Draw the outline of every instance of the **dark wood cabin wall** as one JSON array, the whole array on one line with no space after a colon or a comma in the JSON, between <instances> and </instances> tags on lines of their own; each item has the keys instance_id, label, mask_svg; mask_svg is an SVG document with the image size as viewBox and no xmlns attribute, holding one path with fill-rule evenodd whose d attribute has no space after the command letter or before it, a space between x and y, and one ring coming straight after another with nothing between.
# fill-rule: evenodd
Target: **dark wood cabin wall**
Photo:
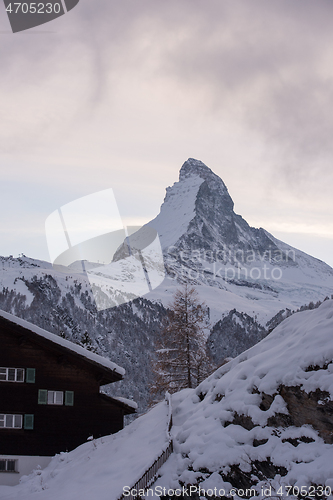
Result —
<instances>
[{"instance_id":1,"label":"dark wood cabin wall","mask_svg":"<svg viewBox=\"0 0 333 500\"><path fill-rule=\"evenodd\" d=\"M69 451L86 441L90 435L97 437L116 432L123 427L123 411L120 407L105 400L99 393L99 379L103 376L96 371L86 371L71 360L70 356L60 356L50 350L45 349L15 334L15 328L0 328L0 366L18 368L36 368L36 383L0 382L0 413L7 413L34 414L34 430L14 429L0 429L0 454L37 455L51 456L62 451ZM56 405L38 405L38 389L65 391L74 391L74 406Z\"/></svg>"}]
</instances>

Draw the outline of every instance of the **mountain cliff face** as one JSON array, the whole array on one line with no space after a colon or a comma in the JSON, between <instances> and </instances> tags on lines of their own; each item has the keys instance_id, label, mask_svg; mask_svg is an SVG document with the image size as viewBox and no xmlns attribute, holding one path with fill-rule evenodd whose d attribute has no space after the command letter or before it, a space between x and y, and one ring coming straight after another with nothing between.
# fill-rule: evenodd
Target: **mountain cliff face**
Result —
<instances>
[{"instance_id":1,"label":"mountain cliff face","mask_svg":"<svg viewBox=\"0 0 333 500\"><path fill-rule=\"evenodd\" d=\"M200 161L190 158L183 165L180 171L179 180L172 188L168 188L166 196L159 215L149 224L159 231L162 242L162 247L166 252L169 245L175 245L178 250L190 249L195 250L206 250L212 252L222 251L224 247L234 251L234 257L240 256L242 251L252 251L263 254L266 250L277 251L278 247L267 236L264 230L251 228L245 220L234 212L234 204L223 181L204 164ZM164 219L170 219L171 210L177 211L177 217L173 221L173 230L164 229ZM181 221L182 230L187 223L186 231L174 231ZM193 204L193 212L189 210L189 198Z\"/></svg>"},{"instance_id":2,"label":"mountain cliff face","mask_svg":"<svg viewBox=\"0 0 333 500\"><path fill-rule=\"evenodd\" d=\"M267 334L267 330L259 324L250 316L233 309L223 318L214 325L207 340L207 346L211 356L217 365L221 364L221 361L229 357L236 357L239 353L238 346L241 344L244 350L251 347L264 338Z\"/></svg>"}]
</instances>

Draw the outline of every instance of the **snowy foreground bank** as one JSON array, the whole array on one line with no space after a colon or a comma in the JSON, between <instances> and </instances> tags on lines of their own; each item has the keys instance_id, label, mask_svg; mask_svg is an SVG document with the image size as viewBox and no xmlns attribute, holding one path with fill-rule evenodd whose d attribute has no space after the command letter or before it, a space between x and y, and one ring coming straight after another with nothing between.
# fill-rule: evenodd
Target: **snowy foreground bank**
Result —
<instances>
[{"instance_id":1,"label":"snowy foreground bank","mask_svg":"<svg viewBox=\"0 0 333 500\"><path fill-rule=\"evenodd\" d=\"M207 492L208 499L214 491L223 491L232 497L241 488L255 488L254 496L264 496L266 490L281 497L291 497L300 490L314 497L316 493L321 496L321 488L326 486L326 497L333 488L333 300L327 300L316 310L295 314L283 322L264 340L219 369L195 390L185 390L173 396L173 434L174 452L160 470L161 476L152 487L157 491L172 489L180 493L181 485L199 487ZM34 474L16 487L0 487L0 500L92 500L116 500L126 486L130 486L159 454L166 442L167 405L162 403L117 434L84 444L72 452L56 456L45 470Z\"/></svg>"},{"instance_id":2,"label":"snowy foreground bank","mask_svg":"<svg viewBox=\"0 0 333 500\"><path fill-rule=\"evenodd\" d=\"M317 310L298 313L281 323L271 334L258 344L219 369L196 389L177 404L174 413L174 444L175 456L172 470L167 462L164 467L165 472L157 483L176 489L179 483L197 485L204 489L220 488L228 493L233 488L256 487L259 494L266 485L272 485L272 494L276 491L284 494L289 491L297 493L297 487L310 494L321 493L321 487L327 485L326 494L333 490L333 300L325 301ZM296 486L291 491L288 486Z\"/></svg>"}]
</instances>

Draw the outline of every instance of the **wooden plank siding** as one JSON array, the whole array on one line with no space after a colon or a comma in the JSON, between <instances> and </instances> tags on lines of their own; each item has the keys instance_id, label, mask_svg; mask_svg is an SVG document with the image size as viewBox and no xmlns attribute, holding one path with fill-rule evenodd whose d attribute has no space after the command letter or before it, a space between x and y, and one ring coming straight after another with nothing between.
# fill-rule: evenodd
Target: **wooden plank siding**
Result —
<instances>
[{"instance_id":1,"label":"wooden plank siding","mask_svg":"<svg viewBox=\"0 0 333 500\"><path fill-rule=\"evenodd\" d=\"M0 414L34 414L34 426L33 430L0 428L0 453L11 455L28 455L51 456L62 451L69 451L86 441L89 436L98 437L116 432L123 428L123 415L135 412L125 405L99 393L99 387L105 379L105 373L94 366L72 355L71 351L62 349L62 353L49 342L41 346L33 340L27 330L10 322L0 319L0 367L35 369L35 383L0 381ZM65 404L65 391L74 391L74 406L38 404L38 389L63 391Z\"/></svg>"}]
</instances>

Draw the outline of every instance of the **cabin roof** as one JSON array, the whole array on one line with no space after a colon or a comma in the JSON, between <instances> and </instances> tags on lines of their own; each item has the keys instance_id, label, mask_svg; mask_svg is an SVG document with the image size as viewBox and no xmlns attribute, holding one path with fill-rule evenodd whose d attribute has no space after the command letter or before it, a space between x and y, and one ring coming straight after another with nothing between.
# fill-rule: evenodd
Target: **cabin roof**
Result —
<instances>
[{"instance_id":1,"label":"cabin roof","mask_svg":"<svg viewBox=\"0 0 333 500\"><path fill-rule=\"evenodd\" d=\"M23 333L28 336L30 340L48 348L65 353L94 368L102 372L103 376L101 380L101 385L116 381L122 379L125 373L124 369L108 359L105 358L82 347L45 330L35 325L4 311L0 310L0 323L9 322L11 323Z\"/></svg>"},{"instance_id":2,"label":"cabin roof","mask_svg":"<svg viewBox=\"0 0 333 500\"><path fill-rule=\"evenodd\" d=\"M125 414L132 414L136 413L136 410L138 407L137 403L133 401L126 398L111 396L107 394L103 393L100 393L100 397L101 397L106 401L115 405L119 407L123 410Z\"/></svg>"}]
</instances>

